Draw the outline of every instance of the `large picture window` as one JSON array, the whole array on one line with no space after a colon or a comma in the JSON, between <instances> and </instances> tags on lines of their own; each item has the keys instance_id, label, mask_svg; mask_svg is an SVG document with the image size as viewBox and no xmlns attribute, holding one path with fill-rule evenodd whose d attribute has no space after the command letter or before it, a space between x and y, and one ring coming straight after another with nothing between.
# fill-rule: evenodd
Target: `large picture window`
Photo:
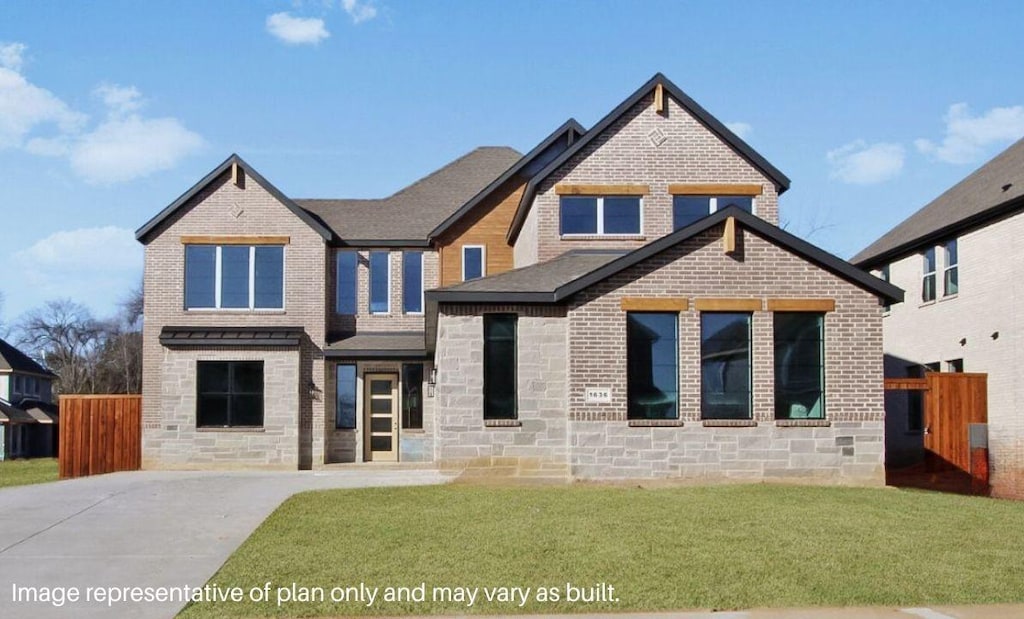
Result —
<instances>
[{"instance_id":1,"label":"large picture window","mask_svg":"<svg viewBox=\"0 0 1024 619\"><path fill-rule=\"evenodd\" d=\"M262 361L198 361L197 366L197 427L263 427L264 377L264 365Z\"/></svg>"},{"instance_id":2,"label":"large picture window","mask_svg":"<svg viewBox=\"0 0 1024 619\"><path fill-rule=\"evenodd\" d=\"M416 251L406 251L402 253L403 259L403 312L417 314L423 312L423 253Z\"/></svg>"},{"instance_id":3,"label":"large picture window","mask_svg":"<svg viewBox=\"0 0 1024 619\"><path fill-rule=\"evenodd\" d=\"M587 196L563 196L560 201L560 229L562 235L636 235L641 233L641 198L637 196L609 196L605 197Z\"/></svg>"},{"instance_id":4,"label":"large picture window","mask_svg":"<svg viewBox=\"0 0 1024 619\"><path fill-rule=\"evenodd\" d=\"M424 366L420 364L403 364L402 369L402 429L423 429L423 382Z\"/></svg>"},{"instance_id":5,"label":"large picture window","mask_svg":"<svg viewBox=\"0 0 1024 619\"><path fill-rule=\"evenodd\" d=\"M335 428L340 429L356 429L356 399L357 385L356 364L337 364L336 369L336 408L335 413L336 419Z\"/></svg>"},{"instance_id":6,"label":"large picture window","mask_svg":"<svg viewBox=\"0 0 1024 619\"><path fill-rule=\"evenodd\" d=\"M484 328L483 382L484 392L484 419L515 419L517 415L517 355L516 348L517 314L485 314L483 318Z\"/></svg>"},{"instance_id":7,"label":"large picture window","mask_svg":"<svg viewBox=\"0 0 1024 619\"><path fill-rule=\"evenodd\" d=\"M284 247L271 245L245 246L185 245L185 309L284 309Z\"/></svg>"},{"instance_id":8,"label":"large picture window","mask_svg":"<svg viewBox=\"0 0 1024 619\"><path fill-rule=\"evenodd\" d=\"M751 390L751 313L701 313L701 380L702 386L701 411L703 419L748 419L752 418Z\"/></svg>"},{"instance_id":9,"label":"large picture window","mask_svg":"<svg viewBox=\"0 0 1024 619\"><path fill-rule=\"evenodd\" d=\"M629 419L678 419L678 313L627 313L627 394Z\"/></svg>"},{"instance_id":10,"label":"large picture window","mask_svg":"<svg viewBox=\"0 0 1024 619\"><path fill-rule=\"evenodd\" d=\"M774 325L775 419L823 419L825 415L824 368L824 315L815 313L774 313Z\"/></svg>"},{"instance_id":11,"label":"large picture window","mask_svg":"<svg viewBox=\"0 0 1024 619\"><path fill-rule=\"evenodd\" d=\"M357 311L357 279L358 253L354 251L339 251L336 255L336 313L344 315L355 315Z\"/></svg>"},{"instance_id":12,"label":"large picture window","mask_svg":"<svg viewBox=\"0 0 1024 619\"><path fill-rule=\"evenodd\" d=\"M387 314L390 310L390 253L385 251L371 251L369 255L370 286L369 303L370 314Z\"/></svg>"}]
</instances>

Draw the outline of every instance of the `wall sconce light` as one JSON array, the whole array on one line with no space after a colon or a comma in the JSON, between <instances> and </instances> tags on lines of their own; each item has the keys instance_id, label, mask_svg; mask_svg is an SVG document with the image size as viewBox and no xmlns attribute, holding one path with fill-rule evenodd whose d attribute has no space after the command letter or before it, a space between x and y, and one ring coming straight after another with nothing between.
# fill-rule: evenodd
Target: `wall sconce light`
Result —
<instances>
[{"instance_id":1,"label":"wall sconce light","mask_svg":"<svg viewBox=\"0 0 1024 619\"><path fill-rule=\"evenodd\" d=\"M316 401L321 400L320 395L322 392L312 380L310 380L307 387L308 391L308 395L311 400Z\"/></svg>"},{"instance_id":2,"label":"wall sconce light","mask_svg":"<svg viewBox=\"0 0 1024 619\"><path fill-rule=\"evenodd\" d=\"M435 393L437 374L437 368L432 366L428 379L428 397L434 397Z\"/></svg>"},{"instance_id":3,"label":"wall sconce light","mask_svg":"<svg viewBox=\"0 0 1024 619\"><path fill-rule=\"evenodd\" d=\"M1000 332L996 331L991 334L991 339L996 340L999 338L999 333Z\"/></svg>"},{"instance_id":4,"label":"wall sconce light","mask_svg":"<svg viewBox=\"0 0 1024 619\"><path fill-rule=\"evenodd\" d=\"M967 342L967 339L965 338L961 338L959 341L960 346L965 346Z\"/></svg>"}]
</instances>

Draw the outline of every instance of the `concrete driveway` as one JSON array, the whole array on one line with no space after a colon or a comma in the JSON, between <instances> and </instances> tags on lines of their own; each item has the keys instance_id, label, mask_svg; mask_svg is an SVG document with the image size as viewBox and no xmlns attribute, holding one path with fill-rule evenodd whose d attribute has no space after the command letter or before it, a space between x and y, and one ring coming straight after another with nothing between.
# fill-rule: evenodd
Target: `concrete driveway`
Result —
<instances>
[{"instance_id":1,"label":"concrete driveway","mask_svg":"<svg viewBox=\"0 0 1024 619\"><path fill-rule=\"evenodd\" d=\"M201 587L265 518L288 497L303 490L436 484L447 480L436 471L359 469L318 473L196 472L144 472L122 473L0 490L0 618L88 617L173 617L184 604L173 602L67 602L58 607L56 601L30 602L15 600L15 587L37 587L36 593L57 598L67 588L76 587L84 598L87 587Z\"/></svg>"}]
</instances>

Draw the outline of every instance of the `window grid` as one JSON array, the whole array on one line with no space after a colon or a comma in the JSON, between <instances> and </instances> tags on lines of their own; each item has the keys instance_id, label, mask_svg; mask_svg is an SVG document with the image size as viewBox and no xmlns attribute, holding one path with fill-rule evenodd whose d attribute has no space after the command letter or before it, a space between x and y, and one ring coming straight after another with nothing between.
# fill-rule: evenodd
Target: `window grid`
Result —
<instances>
[{"instance_id":1,"label":"window grid","mask_svg":"<svg viewBox=\"0 0 1024 619\"><path fill-rule=\"evenodd\" d=\"M186 310L242 310L255 311L284 309L285 255L284 246L276 245L240 246L186 245L185 250L185 277L184 304ZM223 291L225 262L223 255L226 249L229 254L244 255L246 263L244 289L246 298L244 302L236 301L226 304ZM210 297L209 274L202 272L212 266L212 305L203 300ZM208 265L209 257L204 254L213 249L213 265ZM269 258L262 269L256 268L261 259ZM277 285L267 290L260 282L267 282ZM275 256L269 252L280 253L279 259ZM274 264L281 264L279 269L274 268ZM235 274L234 279L240 279Z\"/></svg>"},{"instance_id":2,"label":"window grid","mask_svg":"<svg viewBox=\"0 0 1024 619\"><path fill-rule=\"evenodd\" d=\"M925 251L922 255L922 301L927 302L934 301L936 293L936 275L935 248L933 247Z\"/></svg>"},{"instance_id":3,"label":"window grid","mask_svg":"<svg viewBox=\"0 0 1024 619\"><path fill-rule=\"evenodd\" d=\"M957 239L949 240L943 247L945 263L944 264L944 281L943 296L951 296L957 294L959 289L958 276L958 252Z\"/></svg>"},{"instance_id":4,"label":"window grid","mask_svg":"<svg viewBox=\"0 0 1024 619\"><path fill-rule=\"evenodd\" d=\"M582 236L632 236L641 235L644 229L643 198L636 196L563 196L560 200L560 234L565 237ZM594 231L565 232L566 223L563 210L566 206L574 204L579 205L588 201L594 201L594 207L595 227ZM621 226L623 221L628 221L621 213L617 215L613 214L609 216L610 206L617 205L620 209L631 205L635 200L636 216L636 229L607 231L610 218L613 227Z\"/></svg>"}]
</instances>

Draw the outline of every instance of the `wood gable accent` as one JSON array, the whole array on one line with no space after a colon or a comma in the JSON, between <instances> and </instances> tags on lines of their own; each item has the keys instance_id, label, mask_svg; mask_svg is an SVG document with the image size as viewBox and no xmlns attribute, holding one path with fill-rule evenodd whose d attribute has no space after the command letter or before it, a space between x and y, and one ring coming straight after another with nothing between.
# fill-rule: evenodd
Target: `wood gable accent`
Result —
<instances>
[{"instance_id":1,"label":"wood gable accent","mask_svg":"<svg viewBox=\"0 0 1024 619\"><path fill-rule=\"evenodd\" d=\"M644 196L650 194L650 185L634 184L559 184L555 186L555 194L560 195L605 196L619 196L628 195Z\"/></svg>"},{"instance_id":2,"label":"wood gable accent","mask_svg":"<svg viewBox=\"0 0 1024 619\"><path fill-rule=\"evenodd\" d=\"M823 313L835 311L835 299L767 299L767 310L771 311L786 312L818 312Z\"/></svg>"},{"instance_id":3,"label":"wood gable accent","mask_svg":"<svg viewBox=\"0 0 1024 619\"><path fill-rule=\"evenodd\" d=\"M763 306L762 299L734 298L699 298L694 300L694 308L698 311L731 311L740 312L761 311Z\"/></svg>"},{"instance_id":4,"label":"wood gable accent","mask_svg":"<svg viewBox=\"0 0 1024 619\"><path fill-rule=\"evenodd\" d=\"M486 198L480 205L453 225L438 238L440 287L453 285L462 282L462 247L466 245L485 245L485 275L495 275L512 269L514 264L513 248L506 241L507 230L525 187L525 181L510 180L506 185Z\"/></svg>"},{"instance_id":5,"label":"wood gable accent","mask_svg":"<svg viewBox=\"0 0 1024 619\"><path fill-rule=\"evenodd\" d=\"M215 245L286 245L290 244L290 236L248 235L183 235L179 238L182 244Z\"/></svg>"},{"instance_id":6,"label":"wood gable accent","mask_svg":"<svg viewBox=\"0 0 1024 619\"><path fill-rule=\"evenodd\" d=\"M705 195L758 196L763 193L763 186L759 184L700 183L699 183L673 183L668 186L669 195Z\"/></svg>"},{"instance_id":7,"label":"wood gable accent","mask_svg":"<svg viewBox=\"0 0 1024 619\"><path fill-rule=\"evenodd\" d=\"M623 297L620 301L620 306L623 311L659 311L670 312L687 311L689 308L689 300L685 297L661 298L629 297Z\"/></svg>"}]
</instances>

